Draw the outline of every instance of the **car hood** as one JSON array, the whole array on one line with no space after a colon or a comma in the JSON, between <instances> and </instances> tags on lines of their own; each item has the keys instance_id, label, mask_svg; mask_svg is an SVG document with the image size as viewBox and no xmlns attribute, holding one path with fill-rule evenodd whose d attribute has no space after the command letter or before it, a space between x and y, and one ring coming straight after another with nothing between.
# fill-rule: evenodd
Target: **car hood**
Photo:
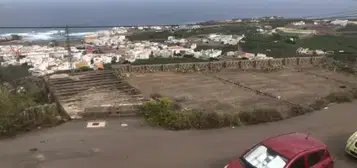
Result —
<instances>
[{"instance_id":1,"label":"car hood","mask_svg":"<svg viewBox=\"0 0 357 168\"><path fill-rule=\"evenodd\" d=\"M347 139L346 149L353 150L354 150L355 146L353 145L357 140L357 132L354 133L354 134L350 136L348 140Z\"/></svg>"},{"instance_id":2,"label":"car hood","mask_svg":"<svg viewBox=\"0 0 357 168\"><path fill-rule=\"evenodd\" d=\"M234 160L228 164L226 168L244 168L244 167L240 162L239 160Z\"/></svg>"},{"instance_id":3,"label":"car hood","mask_svg":"<svg viewBox=\"0 0 357 168\"><path fill-rule=\"evenodd\" d=\"M351 135L349 139L356 141L357 137L357 132L355 132L355 133Z\"/></svg>"}]
</instances>

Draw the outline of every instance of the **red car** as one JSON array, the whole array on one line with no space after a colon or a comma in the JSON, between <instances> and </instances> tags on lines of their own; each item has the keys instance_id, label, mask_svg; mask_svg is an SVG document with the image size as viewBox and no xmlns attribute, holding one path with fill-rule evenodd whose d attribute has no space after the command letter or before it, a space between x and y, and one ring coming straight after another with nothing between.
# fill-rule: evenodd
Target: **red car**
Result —
<instances>
[{"instance_id":1,"label":"red car","mask_svg":"<svg viewBox=\"0 0 357 168\"><path fill-rule=\"evenodd\" d=\"M256 145L252 148L246 152L238 159L233 161L224 167L226 168L333 168L334 166L333 158L331 156L326 145L320 141L312 137L308 134L300 133L289 133L269 138Z\"/></svg>"}]
</instances>

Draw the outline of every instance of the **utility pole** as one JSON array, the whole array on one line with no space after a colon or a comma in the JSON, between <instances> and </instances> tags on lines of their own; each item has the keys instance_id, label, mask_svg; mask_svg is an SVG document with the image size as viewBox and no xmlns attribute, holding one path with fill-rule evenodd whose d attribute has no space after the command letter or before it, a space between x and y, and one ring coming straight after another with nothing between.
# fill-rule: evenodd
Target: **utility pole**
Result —
<instances>
[{"instance_id":1,"label":"utility pole","mask_svg":"<svg viewBox=\"0 0 357 168\"><path fill-rule=\"evenodd\" d=\"M73 73L74 69L73 64L73 58L71 50L70 41L70 35L68 26L67 24L65 29L66 39L66 46L68 53L68 57L69 59L71 72Z\"/></svg>"}]
</instances>

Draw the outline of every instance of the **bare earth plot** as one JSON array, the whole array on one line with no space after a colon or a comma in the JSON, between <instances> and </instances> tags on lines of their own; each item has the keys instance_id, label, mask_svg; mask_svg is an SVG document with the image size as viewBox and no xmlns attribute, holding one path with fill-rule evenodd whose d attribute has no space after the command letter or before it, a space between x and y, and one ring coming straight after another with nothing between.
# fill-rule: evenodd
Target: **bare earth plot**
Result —
<instances>
[{"instance_id":1,"label":"bare earth plot","mask_svg":"<svg viewBox=\"0 0 357 168\"><path fill-rule=\"evenodd\" d=\"M312 102L318 98L325 96L330 93L347 89L357 84L357 78L319 68L311 68L299 72L297 69L286 69L274 72L267 73L256 71L243 71L236 69L224 70L217 73L190 73L186 74L169 72L152 73L142 74L132 74L128 81L132 85L139 89L146 95L153 93L158 93L163 96L167 96L175 100L179 100L184 107L191 108L203 108L226 111L234 111L240 108L249 108L267 106L284 108L288 105L282 101L247 90L237 86L235 83L239 83L252 89L257 90L296 104L307 104ZM216 77L231 81L229 82L223 82Z\"/></svg>"},{"instance_id":2,"label":"bare earth plot","mask_svg":"<svg viewBox=\"0 0 357 168\"><path fill-rule=\"evenodd\" d=\"M281 105L285 104L280 101L245 90L229 83L225 83L211 76L197 73L184 74L178 73L163 72L161 73L139 74L132 74L128 81L132 85L140 90L144 94L149 95L153 93L159 93L160 95L169 97L181 103L185 108L198 108L213 109L216 111L220 111L224 112L235 111L240 108L259 106L277 105Z\"/></svg>"},{"instance_id":3,"label":"bare earth plot","mask_svg":"<svg viewBox=\"0 0 357 168\"><path fill-rule=\"evenodd\" d=\"M266 73L258 72L240 72L236 70L228 70L219 72L217 75L235 82L239 82L244 85L254 89L259 90L263 92L269 93L275 96L279 96L283 99L292 102L296 104L305 104L310 103L320 97L326 96L328 94L332 92L338 91L342 91L343 89L347 89L355 84L356 86L357 78L352 78L343 74L322 69L318 68L311 68L313 69L308 69L301 72L291 69L290 70L286 69L275 72ZM346 86L346 88L341 88L341 86Z\"/></svg>"}]
</instances>

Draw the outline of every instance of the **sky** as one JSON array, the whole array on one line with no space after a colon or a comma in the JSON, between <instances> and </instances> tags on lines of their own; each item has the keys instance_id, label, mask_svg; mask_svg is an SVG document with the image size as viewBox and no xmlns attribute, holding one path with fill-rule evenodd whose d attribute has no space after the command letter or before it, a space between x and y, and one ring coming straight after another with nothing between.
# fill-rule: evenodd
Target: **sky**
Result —
<instances>
[{"instance_id":1,"label":"sky","mask_svg":"<svg viewBox=\"0 0 357 168\"><path fill-rule=\"evenodd\" d=\"M192 3L215 3L219 4L223 3L236 4L250 4L263 5L279 4L292 4L307 5L314 4L327 5L340 4L344 5L353 4L357 4L357 0L0 0L0 4L7 5L11 4L12 5L19 5L24 4L34 6L44 4L53 4L51 5L60 4L65 4L70 5L77 4L81 4L85 5L89 3L96 3L94 4L103 3L114 3L118 4L123 3L132 3L159 4L161 3L170 4L187 3L185 2Z\"/></svg>"},{"instance_id":2,"label":"sky","mask_svg":"<svg viewBox=\"0 0 357 168\"><path fill-rule=\"evenodd\" d=\"M277 16L291 17L320 16L324 14L348 11L357 10L357 0L0 0L0 26L50 25L77 24L89 25L112 24L172 24L220 19L228 19L246 17Z\"/></svg>"}]
</instances>

